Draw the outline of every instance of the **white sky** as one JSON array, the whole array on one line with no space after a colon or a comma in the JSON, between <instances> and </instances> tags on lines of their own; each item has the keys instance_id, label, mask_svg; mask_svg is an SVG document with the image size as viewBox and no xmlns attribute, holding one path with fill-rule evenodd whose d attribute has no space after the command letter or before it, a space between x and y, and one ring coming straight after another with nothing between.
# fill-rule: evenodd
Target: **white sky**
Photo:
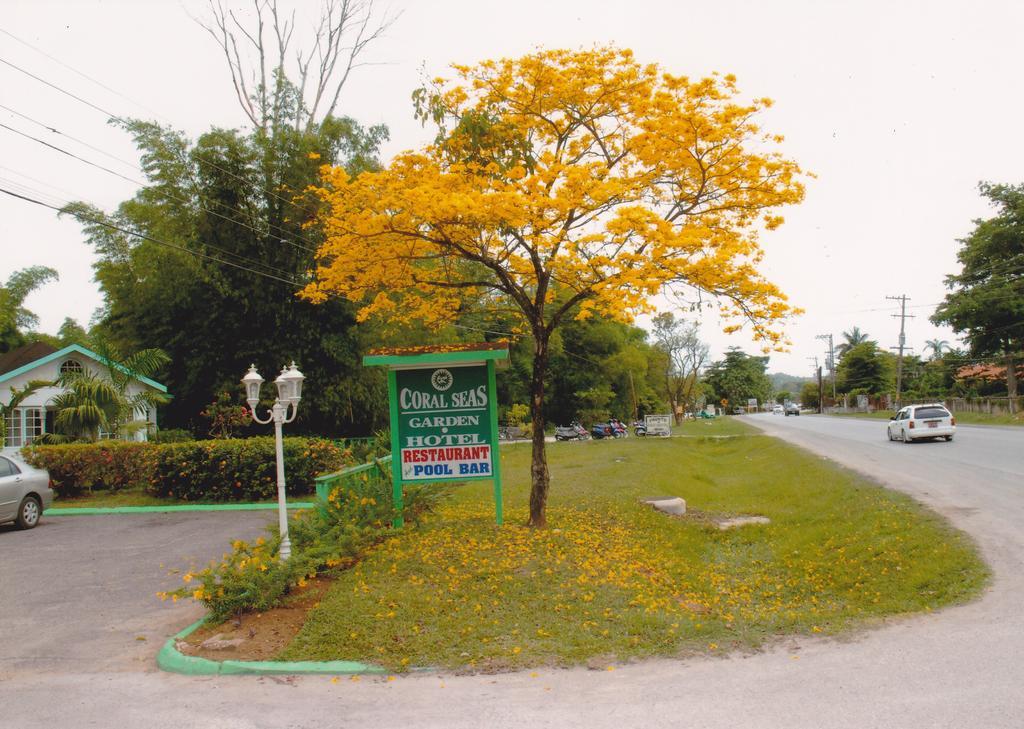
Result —
<instances>
[{"instance_id":1,"label":"white sky","mask_svg":"<svg viewBox=\"0 0 1024 729\"><path fill-rule=\"evenodd\" d=\"M367 58L380 63L355 72L338 110L367 124L383 122L392 130L384 158L427 141L430 134L413 119L410 95L426 74L446 75L446 64L522 54L539 46L571 48L609 42L633 49L642 62L657 62L670 72L698 76L716 70L735 74L746 97L771 96L777 103L762 119L765 129L786 135L783 152L817 174L802 205L784 212L788 223L762 239L767 255L762 271L807 312L788 328L792 351L773 355L768 370L810 375L809 358L824 351L815 335L859 326L886 347L896 343L899 326L886 295L908 294L914 319L908 321L907 342L920 353L926 338L954 339L952 332L932 326L926 319L944 293L942 277L955 271L956 244L989 209L975 191L978 180L1018 183L1024 178L1020 42L1024 2L867 2L720 0L715 2L587 1L395 0L390 8L403 14ZM0 28L118 92L114 94L0 32L0 57L122 116L155 118L196 136L212 126L239 127L245 123L217 45L187 14L204 15L204 2L78 0L74 2L3 0ZM53 265L62 277L33 295L26 304L41 317L41 330L54 333L66 315L85 323L102 300L91 273L92 253L77 224L45 209L0 194L0 281L17 269L36 264ZM0 187L25 191L55 203L81 198L110 210L137 187L0 128ZM126 135L106 126L104 116L0 63L0 103L125 160L138 161ZM138 172L0 108L0 123L64 147L139 180ZM757 352L746 332L724 336L710 317L702 329L715 357L732 344ZM297 2L301 20L313 21L318 1Z\"/></svg>"}]
</instances>

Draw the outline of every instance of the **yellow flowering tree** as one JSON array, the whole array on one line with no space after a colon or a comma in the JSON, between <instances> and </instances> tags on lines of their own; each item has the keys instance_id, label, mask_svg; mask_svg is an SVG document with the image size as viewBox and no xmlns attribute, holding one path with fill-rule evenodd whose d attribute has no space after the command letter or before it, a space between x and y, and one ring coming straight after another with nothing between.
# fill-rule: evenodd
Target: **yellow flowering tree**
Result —
<instances>
[{"instance_id":1,"label":"yellow flowering tree","mask_svg":"<svg viewBox=\"0 0 1024 729\"><path fill-rule=\"evenodd\" d=\"M316 302L338 294L362 305L361 317L379 316L394 322L439 325L472 308L513 311L534 343L531 400L533 450L530 525L544 527L549 478L545 457L543 403L551 334L569 317L586 318L596 311L624 320L649 309L652 296L682 286L718 297L733 330L747 320L767 347L782 345L781 322L794 312L779 289L759 276L758 231L779 226L778 207L802 200L799 166L772 149L782 138L762 132L754 118L771 103L765 98L742 104L732 75L691 80L636 61L630 51L607 47L584 51L542 50L523 57L454 67L455 80L438 79L414 95L419 116L439 128L435 142L422 149L398 154L386 169L351 177L340 167L323 168L321 224L326 235L314 279L302 294Z\"/></svg>"}]
</instances>

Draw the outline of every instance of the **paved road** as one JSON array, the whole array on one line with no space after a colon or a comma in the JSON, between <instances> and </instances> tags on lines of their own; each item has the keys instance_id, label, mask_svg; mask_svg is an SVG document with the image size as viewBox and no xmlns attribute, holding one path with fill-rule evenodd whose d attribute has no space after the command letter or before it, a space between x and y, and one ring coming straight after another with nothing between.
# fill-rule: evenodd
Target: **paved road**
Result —
<instances>
[{"instance_id":1,"label":"paved road","mask_svg":"<svg viewBox=\"0 0 1024 729\"><path fill-rule=\"evenodd\" d=\"M168 573L170 569L201 565L224 552L232 538L250 539L262 533L265 524L276 521L276 511L234 512L46 517L32 531L19 531L10 526L0 526L0 682L13 676L52 676L54 672L143 671L153 670L153 655L166 638L203 615L201 609L189 601L161 603L155 592L181 585L180 578ZM0 683L0 698L5 684Z\"/></svg>"},{"instance_id":2,"label":"paved road","mask_svg":"<svg viewBox=\"0 0 1024 729\"><path fill-rule=\"evenodd\" d=\"M82 660L0 661L0 702L6 727L224 727L234 729L296 727L695 727L1019 727L1024 725L1024 610L1024 430L962 428L953 443L903 445L884 442L884 423L811 417L753 416L748 420L770 432L820 452L909 493L942 512L976 538L996 573L993 586L980 601L936 614L894 622L847 642L802 638L750 656L646 662L612 671L552 670L496 676L412 676L392 682L367 679L334 683L327 677L278 678L226 677L195 679L158 673L143 659L156 651L155 639L131 651L124 641L150 621L154 633L169 632L172 619L188 622L190 607L154 607L148 596L159 586L142 572L158 564L157 547L202 559L219 552L221 542L206 532L223 526L217 515L179 542L169 524L155 518L145 530L151 540L134 538L122 554L98 551L96 570L73 582L97 592L79 615L83 627L62 635L69 639L91 625L104 602L102 589L127 576L134 582L120 598L141 609L132 630L111 631L101 663L92 669ZM12 639L6 624L12 602L8 595L11 575L22 574L4 566L22 533L0 534L0 641ZM95 534L87 517L77 517L74 526L46 525L31 536L40 548L61 529L75 528L84 540ZM70 549L71 576L90 562L87 549ZM45 632L52 618L22 625ZM124 558L124 571L109 568L110 557ZM124 610L97 621L113 627ZM56 602L61 590L51 586L44 590ZM1 642L0 657L15 655ZM57 620L76 613L65 606ZM34 591L41 582L25 578Z\"/></svg>"}]
</instances>

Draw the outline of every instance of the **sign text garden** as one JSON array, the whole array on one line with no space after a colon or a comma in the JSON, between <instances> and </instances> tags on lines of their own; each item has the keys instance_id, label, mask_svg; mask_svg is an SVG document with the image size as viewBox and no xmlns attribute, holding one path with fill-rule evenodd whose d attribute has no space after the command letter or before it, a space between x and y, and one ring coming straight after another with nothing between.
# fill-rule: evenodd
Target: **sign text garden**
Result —
<instances>
[{"instance_id":1,"label":"sign text garden","mask_svg":"<svg viewBox=\"0 0 1024 729\"><path fill-rule=\"evenodd\" d=\"M497 422L495 361L508 359L507 345L486 343L373 351L364 358L364 365L387 365L389 391L394 501L396 511L401 511L403 483L411 482L445 482L485 479L493 480L497 523L502 524L502 505L500 459L497 448ZM402 520L397 516L395 526L401 526Z\"/></svg>"}]
</instances>

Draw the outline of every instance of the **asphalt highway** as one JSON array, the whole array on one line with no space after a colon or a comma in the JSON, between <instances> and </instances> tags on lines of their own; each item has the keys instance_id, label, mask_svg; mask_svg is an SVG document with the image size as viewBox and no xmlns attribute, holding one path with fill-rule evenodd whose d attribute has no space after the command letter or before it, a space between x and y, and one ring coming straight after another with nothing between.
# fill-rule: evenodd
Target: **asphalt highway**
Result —
<instances>
[{"instance_id":1,"label":"asphalt highway","mask_svg":"<svg viewBox=\"0 0 1024 729\"><path fill-rule=\"evenodd\" d=\"M606 671L548 669L495 676L410 675L395 680L316 677L189 677L159 673L152 661L160 640L193 617L193 607L154 604L156 554L193 555L200 561L219 554L223 541L210 535L241 526L211 514L178 537L182 524L158 518L127 527L126 547L118 550L117 523L108 517L79 517L36 529L40 541L18 541L25 533L0 532L0 702L3 727L281 728L286 727L582 727L602 729L709 727L864 728L879 727L1020 728L1024 719L1024 429L961 427L954 441L906 445L885 440L885 422L821 417L743 416L745 421L905 492L943 514L976 540L994 573L992 587L976 602L936 613L892 621L846 640L800 638L751 655L646 661ZM29 543L45 551L44 537L64 544L62 571L48 575L41 556L35 572L3 563L33 558ZM133 614L127 630L104 616L103 590L131 573L143 575L110 596L122 603L111 617ZM59 580L93 595L85 609L75 608L75 592L62 593ZM35 598L10 597L14 589L34 592ZM128 645L136 630L148 640ZM245 529L255 531L261 518L254 516ZM46 600L69 603L47 610ZM102 638L78 645L87 633ZM73 631L58 623L77 620ZM12 607L29 612L12 616Z\"/></svg>"}]
</instances>

